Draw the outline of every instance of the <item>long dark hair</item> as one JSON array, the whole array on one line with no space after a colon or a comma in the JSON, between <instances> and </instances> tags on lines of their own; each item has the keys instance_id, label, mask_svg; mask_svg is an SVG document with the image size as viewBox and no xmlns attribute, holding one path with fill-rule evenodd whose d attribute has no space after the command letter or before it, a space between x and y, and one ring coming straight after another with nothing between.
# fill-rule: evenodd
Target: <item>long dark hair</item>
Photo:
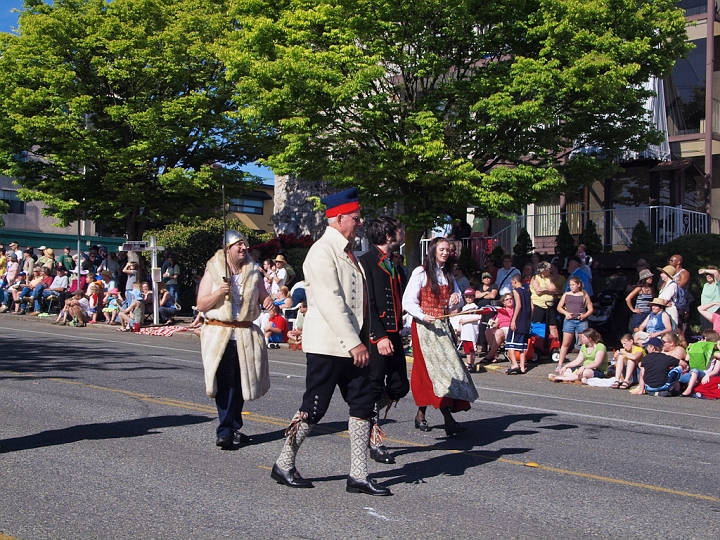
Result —
<instances>
[{"instance_id":1,"label":"long dark hair","mask_svg":"<svg viewBox=\"0 0 720 540\"><path fill-rule=\"evenodd\" d=\"M431 240L428 249L428 254L423 265L428 280L429 280L432 293L436 295L439 293L439 285L436 273L438 266L436 258L437 245L442 242L451 243L446 238L438 237ZM442 271L452 291L454 280L452 270L455 258L449 257L442 269Z\"/></svg>"}]
</instances>

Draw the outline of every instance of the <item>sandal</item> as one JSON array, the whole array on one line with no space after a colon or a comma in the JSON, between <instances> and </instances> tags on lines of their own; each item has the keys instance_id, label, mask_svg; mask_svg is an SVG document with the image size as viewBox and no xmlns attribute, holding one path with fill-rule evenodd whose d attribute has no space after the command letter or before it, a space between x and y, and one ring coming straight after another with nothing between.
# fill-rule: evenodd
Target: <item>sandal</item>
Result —
<instances>
[{"instance_id":1,"label":"sandal","mask_svg":"<svg viewBox=\"0 0 720 540\"><path fill-rule=\"evenodd\" d=\"M487 357L488 356L485 357L478 362L481 364L497 363L497 357Z\"/></svg>"},{"instance_id":2,"label":"sandal","mask_svg":"<svg viewBox=\"0 0 720 540\"><path fill-rule=\"evenodd\" d=\"M514 367L516 368L509 368L506 370L506 374L511 375L521 374L520 368L518 367Z\"/></svg>"},{"instance_id":3,"label":"sandal","mask_svg":"<svg viewBox=\"0 0 720 540\"><path fill-rule=\"evenodd\" d=\"M617 388L620 389L629 389L631 385L628 381L623 380L619 385Z\"/></svg>"},{"instance_id":4,"label":"sandal","mask_svg":"<svg viewBox=\"0 0 720 540\"><path fill-rule=\"evenodd\" d=\"M616 380L611 386L612 389L619 389L621 384L625 382L626 381Z\"/></svg>"},{"instance_id":5,"label":"sandal","mask_svg":"<svg viewBox=\"0 0 720 540\"><path fill-rule=\"evenodd\" d=\"M471 372L474 372L476 368L475 369L475 364L467 363L466 366L467 370Z\"/></svg>"}]
</instances>

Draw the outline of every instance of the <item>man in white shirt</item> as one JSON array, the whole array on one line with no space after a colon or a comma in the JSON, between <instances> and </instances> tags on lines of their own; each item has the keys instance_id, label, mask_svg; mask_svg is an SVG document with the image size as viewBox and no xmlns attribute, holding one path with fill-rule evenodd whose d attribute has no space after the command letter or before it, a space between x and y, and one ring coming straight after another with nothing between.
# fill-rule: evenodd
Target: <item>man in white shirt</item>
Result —
<instances>
[{"instance_id":1,"label":"man in white shirt","mask_svg":"<svg viewBox=\"0 0 720 540\"><path fill-rule=\"evenodd\" d=\"M280 287L284 286L287 280L287 272L284 267L286 263L286 261L283 255L277 255L273 261L275 264L275 270L272 276L271 293L273 297L275 296L278 291Z\"/></svg>"},{"instance_id":2,"label":"man in white shirt","mask_svg":"<svg viewBox=\"0 0 720 540\"><path fill-rule=\"evenodd\" d=\"M495 282L499 290L498 298L511 292L512 290L511 280L513 275L520 274L520 271L512 265L512 257L509 255L504 255L502 262L503 266L498 270Z\"/></svg>"}]
</instances>

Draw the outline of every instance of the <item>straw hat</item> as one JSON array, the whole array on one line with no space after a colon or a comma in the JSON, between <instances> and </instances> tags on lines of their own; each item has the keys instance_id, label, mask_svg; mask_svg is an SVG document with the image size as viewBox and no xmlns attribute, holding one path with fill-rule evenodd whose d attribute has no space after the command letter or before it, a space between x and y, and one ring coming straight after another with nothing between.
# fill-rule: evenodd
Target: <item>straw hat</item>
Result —
<instances>
[{"instance_id":1,"label":"straw hat","mask_svg":"<svg viewBox=\"0 0 720 540\"><path fill-rule=\"evenodd\" d=\"M283 262L285 263L286 261L283 255L278 255L272 260L275 262Z\"/></svg>"},{"instance_id":2,"label":"straw hat","mask_svg":"<svg viewBox=\"0 0 720 540\"><path fill-rule=\"evenodd\" d=\"M659 298L654 298L653 300L649 302L649 305L654 305L665 308L667 305L667 301L663 299Z\"/></svg>"},{"instance_id":3,"label":"straw hat","mask_svg":"<svg viewBox=\"0 0 720 540\"><path fill-rule=\"evenodd\" d=\"M657 269L666 274L671 278L673 278L676 272L675 268L672 266L668 265L664 267L658 267Z\"/></svg>"}]
</instances>

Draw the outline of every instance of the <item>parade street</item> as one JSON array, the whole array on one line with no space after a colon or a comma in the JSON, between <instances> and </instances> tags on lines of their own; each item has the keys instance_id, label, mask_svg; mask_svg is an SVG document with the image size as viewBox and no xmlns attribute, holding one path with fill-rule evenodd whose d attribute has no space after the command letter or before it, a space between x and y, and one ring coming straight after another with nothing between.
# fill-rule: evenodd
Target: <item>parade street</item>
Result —
<instances>
[{"instance_id":1,"label":"parade street","mask_svg":"<svg viewBox=\"0 0 720 540\"><path fill-rule=\"evenodd\" d=\"M370 474L393 491L393 497L373 497L344 491L350 462L346 407L337 392L327 414L302 447L296 463L301 473L315 484L315 489L292 489L270 480L270 470L283 444L284 430L300 404L304 387L304 354L286 349L269 351L272 386L265 398L246 404L244 433L252 437L251 443L226 452L215 447L216 408L205 394L198 338L184 334L166 338L120 333L104 325L88 328L59 327L27 317L0 317L0 538L37 539L382 538L462 539L467 538L720 538L720 401L634 396L625 391L548 382L547 375L555 365L541 363L524 376L506 376L502 370L472 375L480 396L470 412L454 415L469 431L446 438L440 412L429 408L427 418L433 430L424 434L413 427L415 408L410 395L388 413L386 444L398 461L394 466L370 462Z\"/></svg>"}]
</instances>

